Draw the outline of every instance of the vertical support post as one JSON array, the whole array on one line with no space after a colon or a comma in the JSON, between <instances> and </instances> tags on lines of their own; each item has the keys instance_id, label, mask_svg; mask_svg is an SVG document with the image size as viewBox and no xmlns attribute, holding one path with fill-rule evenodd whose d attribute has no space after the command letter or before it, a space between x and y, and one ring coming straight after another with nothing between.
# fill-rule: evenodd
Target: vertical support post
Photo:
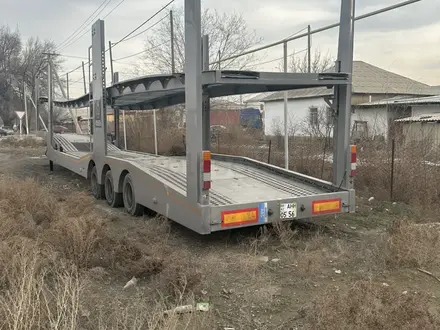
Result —
<instances>
[{"instance_id":1,"label":"vertical support post","mask_svg":"<svg viewBox=\"0 0 440 330\"><path fill-rule=\"evenodd\" d=\"M115 128L114 126L115 133L116 145L119 149L121 147L120 144L120 111L118 107L115 107L114 110L114 122ZM112 76L112 80L113 84L117 83L119 80L119 74L118 72L114 72Z\"/></svg>"},{"instance_id":2,"label":"vertical support post","mask_svg":"<svg viewBox=\"0 0 440 330\"><path fill-rule=\"evenodd\" d=\"M67 73L66 76L66 86L67 100L70 100L69 85L69 73Z\"/></svg>"},{"instance_id":3,"label":"vertical support post","mask_svg":"<svg viewBox=\"0 0 440 330\"><path fill-rule=\"evenodd\" d=\"M218 70L221 70L221 52L222 51L218 50Z\"/></svg>"},{"instance_id":4,"label":"vertical support post","mask_svg":"<svg viewBox=\"0 0 440 330\"><path fill-rule=\"evenodd\" d=\"M288 92L284 90L284 145L285 169L289 170L289 142L288 121ZM284 72L287 73L287 69L288 65L287 60L288 57L287 52L287 42L284 42L283 45L284 67Z\"/></svg>"},{"instance_id":5,"label":"vertical support post","mask_svg":"<svg viewBox=\"0 0 440 330\"><path fill-rule=\"evenodd\" d=\"M154 136L154 140L155 154L156 156L158 155L158 151L157 134L157 128L156 109L154 109L153 112L153 124Z\"/></svg>"},{"instance_id":6,"label":"vertical support post","mask_svg":"<svg viewBox=\"0 0 440 330\"><path fill-rule=\"evenodd\" d=\"M91 83L91 69L90 69L92 65L92 60L91 56L92 46L89 46L88 51L88 81L89 87L92 85L90 85ZM83 71L84 73L84 70ZM90 93L90 90L89 91Z\"/></svg>"},{"instance_id":7,"label":"vertical support post","mask_svg":"<svg viewBox=\"0 0 440 330\"><path fill-rule=\"evenodd\" d=\"M26 134L27 135L29 135L29 119L28 108L27 99L26 90L26 86L27 85L23 84L23 94L24 100L25 116Z\"/></svg>"},{"instance_id":8,"label":"vertical support post","mask_svg":"<svg viewBox=\"0 0 440 330\"><path fill-rule=\"evenodd\" d=\"M82 66L83 82L84 90L84 94L87 94L86 80L85 75L85 65L83 60L82 62Z\"/></svg>"},{"instance_id":9,"label":"vertical support post","mask_svg":"<svg viewBox=\"0 0 440 330\"><path fill-rule=\"evenodd\" d=\"M202 146L204 153L204 173L210 173L210 165L211 163L209 158L209 169L207 167L208 161L205 159L208 151L210 155L211 145L210 115L210 97L207 89L202 87L203 88L202 97L202 121L203 133L202 140L203 138ZM202 71L209 71L209 35L204 35L202 39ZM210 181L210 175L206 174L203 174L204 176L202 189L203 195L202 203L206 205L209 204L209 190L211 186ZM209 185L207 182L209 179Z\"/></svg>"},{"instance_id":10,"label":"vertical support post","mask_svg":"<svg viewBox=\"0 0 440 330\"><path fill-rule=\"evenodd\" d=\"M202 101L203 105L202 119L203 125L203 150L210 150L211 145L210 136L210 98L207 90L203 89ZM202 39L202 71L209 71L209 35L204 35Z\"/></svg>"},{"instance_id":11,"label":"vertical support post","mask_svg":"<svg viewBox=\"0 0 440 330\"><path fill-rule=\"evenodd\" d=\"M53 84L52 65L52 61L51 56L52 55L48 54L48 110L49 114L48 119L48 123L49 143L52 148L53 146Z\"/></svg>"},{"instance_id":12,"label":"vertical support post","mask_svg":"<svg viewBox=\"0 0 440 330\"><path fill-rule=\"evenodd\" d=\"M34 90L35 98L35 102L36 118L36 132L40 131L39 130L39 120L40 116L39 109L39 80L40 79L36 78L35 83L35 92Z\"/></svg>"},{"instance_id":13,"label":"vertical support post","mask_svg":"<svg viewBox=\"0 0 440 330\"><path fill-rule=\"evenodd\" d=\"M394 183L394 176L395 158L395 139L392 139L391 160L391 168L390 187L390 200L393 201Z\"/></svg>"},{"instance_id":14,"label":"vertical support post","mask_svg":"<svg viewBox=\"0 0 440 330\"><path fill-rule=\"evenodd\" d=\"M114 109L114 128L116 144L117 147L120 148L120 114L119 109L120 108L116 107Z\"/></svg>"},{"instance_id":15,"label":"vertical support post","mask_svg":"<svg viewBox=\"0 0 440 330\"><path fill-rule=\"evenodd\" d=\"M174 25L173 16L173 12L174 11L170 10L170 21L171 39L171 72L173 75L176 71L175 64L175 60L174 41Z\"/></svg>"},{"instance_id":16,"label":"vertical support post","mask_svg":"<svg viewBox=\"0 0 440 330\"><path fill-rule=\"evenodd\" d=\"M344 72L349 74L349 83L346 85L335 86L336 116L333 138L334 142L333 167L333 183L338 186L349 188L349 178L348 159L350 144L351 108L352 78L354 28L355 0L341 0L340 27L339 34L338 57L336 67L338 72Z\"/></svg>"},{"instance_id":17,"label":"vertical support post","mask_svg":"<svg viewBox=\"0 0 440 330\"><path fill-rule=\"evenodd\" d=\"M110 62L111 76L111 83L113 86L114 82L114 73L113 62L112 49L112 45L111 41L108 42L109 46L109 58Z\"/></svg>"},{"instance_id":18,"label":"vertical support post","mask_svg":"<svg viewBox=\"0 0 440 330\"><path fill-rule=\"evenodd\" d=\"M202 87L201 72L202 64L201 43L201 5L200 0L185 0L185 79L186 117L186 136L187 146L186 150L187 168L187 198L190 202L202 204L202 170L201 165L202 161L203 135L202 110Z\"/></svg>"},{"instance_id":19,"label":"vertical support post","mask_svg":"<svg viewBox=\"0 0 440 330\"><path fill-rule=\"evenodd\" d=\"M126 125L125 110L122 110L123 120L123 127L124 143L124 150L127 150L127 138L126 129Z\"/></svg>"},{"instance_id":20,"label":"vertical support post","mask_svg":"<svg viewBox=\"0 0 440 330\"><path fill-rule=\"evenodd\" d=\"M92 27L92 64L93 76L92 85L93 97L92 101L93 109L93 150L94 156L98 159L107 155L107 116L106 112L107 108L107 99L105 69L106 71L105 60L104 20L97 20Z\"/></svg>"},{"instance_id":21,"label":"vertical support post","mask_svg":"<svg viewBox=\"0 0 440 330\"><path fill-rule=\"evenodd\" d=\"M308 57L308 73L311 73L311 27L312 26L308 25Z\"/></svg>"},{"instance_id":22,"label":"vertical support post","mask_svg":"<svg viewBox=\"0 0 440 330\"><path fill-rule=\"evenodd\" d=\"M271 146L272 142L271 144L271 139L269 140L268 153L268 159L267 163L270 164L271 156Z\"/></svg>"}]
</instances>

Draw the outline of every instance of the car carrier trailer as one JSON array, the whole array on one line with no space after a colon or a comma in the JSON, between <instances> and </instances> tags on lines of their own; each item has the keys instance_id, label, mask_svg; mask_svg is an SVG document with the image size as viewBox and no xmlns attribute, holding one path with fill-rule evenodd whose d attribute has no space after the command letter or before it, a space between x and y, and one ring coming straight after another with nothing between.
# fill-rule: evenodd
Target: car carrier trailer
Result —
<instances>
[{"instance_id":1,"label":"car carrier trailer","mask_svg":"<svg viewBox=\"0 0 440 330\"><path fill-rule=\"evenodd\" d=\"M51 171L56 163L90 180L93 195L97 198L105 198L112 207L124 207L127 212L133 215L141 215L145 207L152 210L201 234L228 229L317 216L355 211L355 192L353 188L356 148L349 143L351 104L351 84L353 53L354 0L342 0L341 6L338 56L335 73L284 73L218 70L210 71L208 67L207 37L201 37L201 9L200 0L185 0L185 73L164 74L149 76L118 82L114 78L111 87L106 87L105 76L105 55L104 22L99 19L92 27L92 80L90 93L74 100L54 101L52 82L49 78L49 128L47 150ZM323 86L334 89L333 107L335 116L333 172L333 182L329 182L244 157L212 154L210 150L209 98L240 94L288 90ZM107 140L106 106L111 105L115 112L115 133L119 142L119 111L128 109L135 110L150 110L186 102L186 157L168 157L122 150ZM90 107L92 115L92 136L53 134L53 105L64 108ZM52 77L50 64L48 77Z\"/></svg>"}]
</instances>

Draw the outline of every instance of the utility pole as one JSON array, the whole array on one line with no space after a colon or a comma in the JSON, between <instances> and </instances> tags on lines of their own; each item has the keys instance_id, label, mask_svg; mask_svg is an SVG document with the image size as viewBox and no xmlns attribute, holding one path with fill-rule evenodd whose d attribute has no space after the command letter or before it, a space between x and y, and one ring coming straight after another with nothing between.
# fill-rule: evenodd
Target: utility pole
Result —
<instances>
[{"instance_id":1,"label":"utility pole","mask_svg":"<svg viewBox=\"0 0 440 330\"><path fill-rule=\"evenodd\" d=\"M82 62L82 66L83 80L84 90L84 94L87 94L86 82L85 75L85 65L83 60Z\"/></svg>"},{"instance_id":2,"label":"utility pole","mask_svg":"<svg viewBox=\"0 0 440 330\"><path fill-rule=\"evenodd\" d=\"M67 73L66 76L66 88L67 96L67 100L70 100L69 91L69 73Z\"/></svg>"},{"instance_id":3,"label":"utility pole","mask_svg":"<svg viewBox=\"0 0 440 330\"><path fill-rule=\"evenodd\" d=\"M48 129L50 145L53 145L53 86L52 79L53 81L52 70L52 57L50 57L54 54L48 53L45 54L48 56L48 110L49 114L48 119Z\"/></svg>"},{"instance_id":4,"label":"utility pole","mask_svg":"<svg viewBox=\"0 0 440 330\"><path fill-rule=\"evenodd\" d=\"M311 73L311 27L312 26L308 25L308 73Z\"/></svg>"},{"instance_id":5,"label":"utility pole","mask_svg":"<svg viewBox=\"0 0 440 330\"><path fill-rule=\"evenodd\" d=\"M288 92L284 90L284 140L285 162L285 169L289 170L289 146L288 125ZM288 58L287 53L288 51L287 46L287 42L284 42L283 46L284 64L284 72L287 73L287 65L288 67L287 58Z\"/></svg>"},{"instance_id":6,"label":"utility pole","mask_svg":"<svg viewBox=\"0 0 440 330\"><path fill-rule=\"evenodd\" d=\"M26 134L29 135L29 120L28 109L27 102L26 89L26 85L24 82L23 87L23 96L24 100L25 116Z\"/></svg>"},{"instance_id":7,"label":"utility pole","mask_svg":"<svg viewBox=\"0 0 440 330\"><path fill-rule=\"evenodd\" d=\"M222 51L218 50L218 70L222 69L221 68L221 52Z\"/></svg>"},{"instance_id":8,"label":"utility pole","mask_svg":"<svg viewBox=\"0 0 440 330\"><path fill-rule=\"evenodd\" d=\"M39 130L39 116L40 118L39 109L39 81L38 76L35 80L35 90L34 92L35 102L36 118L36 132L40 131Z\"/></svg>"},{"instance_id":9,"label":"utility pole","mask_svg":"<svg viewBox=\"0 0 440 330\"><path fill-rule=\"evenodd\" d=\"M53 75L54 75L60 89L62 93L64 98L68 100L68 96L65 91L62 83L56 70L53 67ZM72 109L70 108L68 109L69 113L75 126L76 132L80 134L81 134L81 129L78 123L77 118L73 113Z\"/></svg>"},{"instance_id":10,"label":"utility pole","mask_svg":"<svg viewBox=\"0 0 440 330\"><path fill-rule=\"evenodd\" d=\"M113 82L114 78L114 72L113 63L112 48L112 44L110 40L109 42L109 53L110 61L111 77L111 83L113 86L114 80Z\"/></svg>"},{"instance_id":11,"label":"utility pole","mask_svg":"<svg viewBox=\"0 0 440 330\"><path fill-rule=\"evenodd\" d=\"M170 21L171 39L171 68L172 72L170 73L174 74L176 70L175 66L175 62L174 43L174 27L173 16L173 12L174 11L170 10Z\"/></svg>"}]
</instances>

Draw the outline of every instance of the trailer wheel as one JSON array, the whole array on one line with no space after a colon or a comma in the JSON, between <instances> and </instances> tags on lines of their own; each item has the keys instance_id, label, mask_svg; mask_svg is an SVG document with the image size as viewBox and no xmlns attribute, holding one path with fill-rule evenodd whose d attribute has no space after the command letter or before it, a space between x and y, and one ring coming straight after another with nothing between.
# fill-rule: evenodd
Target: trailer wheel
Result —
<instances>
[{"instance_id":1,"label":"trailer wheel","mask_svg":"<svg viewBox=\"0 0 440 330\"><path fill-rule=\"evenodd\" d=\"M105 175L104 189L105 193L105 197L108 204L113 207L120 207L122 204L122 194L120 193L115 192L114 188L113 177L111 170L108 170Z\"/></svg>"},{"instance_id":2,"label":"trailer wheel","mask_svg":"<svg viewBox=\"0 0 440 330\"><path fill-rule=\"evenodd\" d=\"M126 211L130 214L134 216L139 216L143 215L143 213L144 209L142 205L138 203L136 203L136 199L135 197L133 181L131 176L130 173L127 173L124 179L123 186L123 203Z\"/></svg>"},{"instance_id":3,"label":"trailer wheel","mask_svg":"<svg viewBox=\"0 0 440 330\"><path fill-rule=\"evenodd\" d=\"M98 178L96 166L94 166L91 171L90 177L91 187L92 192L93 196L97 199L102 199L104 196L104 186L98 183Z\"/></svg>"}]
</instances>

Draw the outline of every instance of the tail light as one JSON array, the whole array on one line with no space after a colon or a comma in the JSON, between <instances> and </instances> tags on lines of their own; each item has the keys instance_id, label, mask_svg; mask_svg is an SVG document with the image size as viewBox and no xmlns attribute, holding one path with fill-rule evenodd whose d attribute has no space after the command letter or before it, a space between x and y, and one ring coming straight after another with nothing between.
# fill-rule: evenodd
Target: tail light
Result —
<instances>
[{"instance_id":1,"label":"tail light","mask_svg":"<svg viewBox=\"0 0 440 330\"><path fill-rule=\"evenodd\" d=\"M203 190L209 190L211 187L211 152L209 151L203 151Z\"/></svg>"}]
</instances>

